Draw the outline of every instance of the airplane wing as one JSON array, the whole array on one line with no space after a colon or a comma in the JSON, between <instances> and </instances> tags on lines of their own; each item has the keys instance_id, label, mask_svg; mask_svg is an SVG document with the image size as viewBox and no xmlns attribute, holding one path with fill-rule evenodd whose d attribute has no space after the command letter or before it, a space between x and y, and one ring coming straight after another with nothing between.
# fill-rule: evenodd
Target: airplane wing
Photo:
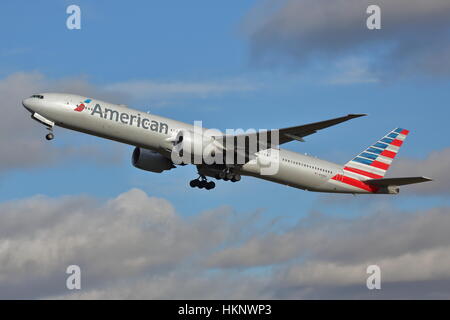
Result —
<instances>
[{"instance_id":1,"label":"airplane wing","mask_svg":"<svg viewBox=\"0 0 450 320\"><path fill-rule=\"evenodd\" d=\"M348 115L340 117L318 122L311 123L303 125L296 126L279 129L276 130L279 132L279 141L278 145L279 145L295 140L304 141L302 138L315 133L319 130L330 127L343 122L359 117L366 116L366 114L348 114ZM240 137L244 136L249 137L255 134L259 140L260 132L251 133L232 136L235 137ZM270 132L275 130L266 130L268 143L270 143ZM232 137L226 135L221 137L214 137L217 139L223 138L227 139Z\"/></svg>"},{"instance_id":2,"label":"airplane wing","mask_svg":"<svg viewBox=\"0 0 450 320\"><path fill-rule=\"evenodd\" d=\"M304 141L303 138L317 132L318 131L355 118L366 116L366 114L348 114L348 115L323 121L315 122L298 126L290 127L279 129L245 133L234 135L225 135L213 137L225 152L232 152L243 157L248 161L254 157L255 152L273 147L295 140L300 141ZM228 150L226 143L230 138L233 142L234 150ZM278 141L271 141L273 131L278 131ZM256 147L250 148L249 145L249 141L256 141Z\"/></svg>"},{"instance_id":3,"label":"airplane wing","mask_svg":"<svg viewBox=\"0 0 450 320\"><path fill-rule=\"evenodd\" d=\"M327 120L303 125L279 129L280 143L281 144L295 140L303 141L303 137L316 133L319 130L327 128L346 121L359 117L366 116L366 114L348 114L348 115L341 117Z\"/></svg>"},{"instance_id":4,"label":"airplane wing","mask_svg":"<svg viewBox=\"0 0 450 320\"><path fill-rule=\"evenodd\" d=\"M372 179L366 180L363 182L372 185L384 187L385 186L399 186L418 183L430 181L432 181L432 179L425 177L405 177L401 178L390 178Z\"/></svg>"},{"instance_id":5,"label":"airplane wing","mask_svg":"<svg viewBox=\"0 0 450 320\"><path fill-rule=\"evenodd\" d=\"M367 115L365 114L348 114L348 115L323 121L279 129L233 135L229 135L215 136L214 139L222 145L224 151L243 155L248 159L254 157L252 153L280 145L295 140L304 141L302 138L315 133L319 130L324 129L349 120ZM244 141L257 141L257 148L253 152L249 152L248 147L248 142ZM233 139L234 143L234 150L227 150L226 145L226 141L229 139ZM278 131L279 142L271 141L272 132Z\"/></svg>"}]
</instances>

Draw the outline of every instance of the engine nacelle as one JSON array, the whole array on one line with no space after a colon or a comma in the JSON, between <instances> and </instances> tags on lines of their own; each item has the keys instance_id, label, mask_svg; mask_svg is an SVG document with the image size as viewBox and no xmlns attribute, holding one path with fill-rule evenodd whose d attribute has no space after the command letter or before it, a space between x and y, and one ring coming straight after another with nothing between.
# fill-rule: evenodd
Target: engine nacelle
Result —
<instances>
[{"instance_id":1,"label":"engine nacelle","mask_svg":"<svg viewBox=\"0 0 450 320\"><path fill-rule=\"evenodd\" d=\"M169 170L175 167L172 161L159 153L151 150L136 147L132 155L132 162L133 166L138 168L144 170L152 172L160 173L166 170Z\"/></svg>"},{"instance_id":2,"label":"engine nacelle","mask_svg":"<svg viewBox=\"0 0 450 320\"><path fill-rule=\"evenodd\" d=\"M222 151L223 150L219 143L209 136L203 134L185 130L180 130L176 136L172 153L172 159L175 163L179 163L204 164L202 163L210 164L215 163L215 161L223 156Z\"/></svg>"}]
</instances>

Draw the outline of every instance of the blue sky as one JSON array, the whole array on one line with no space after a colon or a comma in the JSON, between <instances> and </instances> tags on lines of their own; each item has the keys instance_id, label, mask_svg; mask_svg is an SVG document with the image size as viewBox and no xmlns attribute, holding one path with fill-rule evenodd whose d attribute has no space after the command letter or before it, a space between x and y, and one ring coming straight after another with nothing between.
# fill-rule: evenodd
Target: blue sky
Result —
<instances>
[{"instance_id":1,"label":"blue sky","mask_svg":"<svg viewBox=\"0 0 450 320\"><path fill-rule=\"evenodd\" d=\"M350 113L368 113L369 117L355 120L308 137L306 144L292 143L285 147L343 163L392 128L399 126L411 129L412 133L400 155L423 159L431 151L445 147L447 143L437 128L445 128L449 112L444 103L450 96L450 85L444 80L429 81L418 79L405 79L395 83L364 83L334 84L327 82L328 74L318 75L313 67L297 70L258 68L251 64L248 44L242 31L243 18L255 2L225 3L212 3L208 1L198 1L191 3L176 1L176 9L173 2L141 1L127 7L120 2L96 1L79 2L82 12L82 30L68 30L65 26L67 1L24 2L6 2L0 28L5 31L14 26L14 32L4 32L1 66L3 76L16 72L39 72L51 79L82 77L97 85L136 80L175 81L215 81L225 79L241 79L256 88L248 92L223 94L203 98L187 97L165 106L153 107L138 99L132 99L137 108L149 109L155 113L189 122L202 119L205 126L222 129L231 128L276 128L310 122ZM300 208L313 208L318 195L250 179L239 185L220 183L215 191L209 194L186 188L188 180L196 174L193 168L185 168L158 176L139 171L129 166L129 159L124 159L123 164L115 168L86 161L67 162L54 166L18 172L7 173L6 184L17 186L2 193L2 199L18 198L37 193L56 195L77 192L106 196L114 195L137 184L153 195L170 196L182 211L193 212L224 203L250 209L255 207L270 208L274 215L280 212L296 215ZM69 133L71 143L78 143L79 133ZM177 188L183 196L169 194L172 188ZM93 138L92 143L107 144L112 143ZM68 144L57 137L55 144Z\"/></svg>"},{"instance_id":2,"label":"blue sky","mask_svg":"<svg viewBox=\"0 0 450 320\"><path fill-rule=\"evenodd\" d=\"M415 73L405 76L381 75L366 62L377 57L370 52L350 54L335 61L324 58L315 62L285 62L290 59L280 55L276 64L259 63L254 57L255 46L248 31L249 15L259 1L110 1L76 1L82 12L82 30L67 30L65 8L74 1L16 1L2 1L0 25L2 43L0 47L0 78L5 79L17 73L39 74L49 88L58 88L58 82L80 81L102 93L108 88L138 81L162 84L175 83L179 87L193 83L203 85L214 83L227 88L219 92L171 92L149 97L146 93L117 95L118 102L190 123L201 119L205 127L223 129L230 128L278 128L317 121L351 113L366 113L370 115L322 131L306 138L306 143L291 142L283 147L313 155L343 164L394 127L403 127L412 131L398 156L419 163L432 153L448 148L447 124L449 117L450 84L447 76ZM218 182L215 190L209 191L189 188L188 182L196 176L195 168L187 166L158 175L138 170L129 164L133 148L62 129L56 129L56 138L49 147L59 153L66 148L88 145L102 151L100 158L74 156L58 161L3 170L0 174L0 201L5 202L41 194L52 197L77 194L84 194L105 200L136 187L151 195L169 200L181 215L187 217L222 206L228 206L238 213L248 213L259 209L268 220L279 218L288 224L312 212L321 211L331 216L354 217L385 207L401 210L425 209L450 205L447 194L439 193L422 196L416 192L406 193L396 197L325 196L245 177L240 183ZM33 138L40 134L44 140L45 128L30 120L21 124L33 128ZM419 166L404 174L421 175L427 173ZM108 161L108 151L118 160ZM381 61L382 69L390 68L389 64ZM24 110L19 110L24 118L30 117Z\"/></svg>"}]
</instances>

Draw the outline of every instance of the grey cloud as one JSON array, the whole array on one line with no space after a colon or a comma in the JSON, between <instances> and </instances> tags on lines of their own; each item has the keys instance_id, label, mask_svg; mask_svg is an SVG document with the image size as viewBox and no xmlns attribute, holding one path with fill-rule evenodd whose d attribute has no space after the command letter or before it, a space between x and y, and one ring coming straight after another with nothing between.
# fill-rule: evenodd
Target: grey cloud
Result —
<instances>
[{"instance_id":1,"label":"grey cloud","mask_svg":"<svg viewBox=\"0 0 450 320\"><path fill-rule=\"evenodd\" d=\"M232 210L224 208L204 212L188 220L184 220L177 214L170 203L162 199L148 197L144 192L134 189L104 203L85 196L67 197L56 199L39 196L24 200L4 203L0 205L0 244L0 294L1 298L36 297L67 292L61 277L69 264L78 264L82 269L85 289L94 292L96 284L108 285L111 279L125 279L129 280L147 273L151 274L151 279L157 279L162 275L192 267L190 261L195 265L196 256L200 257L216 247L239 236L240 218L231 220L234 214ZM59 287L54 285L54 281L61 281ZM34 284L32 289L26 286L29 282Z\"/></svg>"},{"instance_id":2,"label":"grey cloud","mask_svg":"<svg viewBox=\"0 0 450 320\"><path fill-rule=\"evenodd\" d=\"M306 218L297 226L280 234L273 233L265 236L256 235L247 242L239 246L226 248L209 256L208 266L236 270L264 265L271 266L274 270L270 285L276 297L289 298L374 298L365 287L367 266L374 264L380 266L385 289L376 296L380 298L437 298L448 297L450 287L444 287L439 283L448 283L450 275L450 238L446 230L450 227L449 208L443 208L412 212L396 212L396 210L385 210L355 219L324 218L320 220ZM407 290L415 284L420 284L413 292Z\"/></svg>"},{"instance_id":3,"label":"grey cloud","mask_svg":"<svg viewBox=\"0 0 450 320\"><path fill-rule=\"evenodd\" d=\"M131 96L135 99L142 100L147 99L157 100L170 98L191 96L203 98L213 95L221 95L232 92L243 92L254 91L259 87L255 84L250 84L247 80L237 78L218 81L198 82L186 82L174 81L164 82L147 80L120 82L107 85L105 89L112 92L123 92Z\"/></svg>"},{"instance_id":4,"label":"grey cloud","mask_svg":"<svg viewBox=\"0 0 450 320\"><path fill-rule=\"evenodd\" d=\"M269 287L270 280L252 276L243 276L238 274L222 273L209 274L196 270L176 270L160 275L145 275L136 280L132 279L125 282L116 282L107 287L100 287L96 289L49 297L56 299L178 299L182 300L197 299L249 299L249 297L255 297L259 299L269 299L273 298L273 293Z\"/></svg>"},{"instance_id":5,"label":"grey cloud","mask_svg":"<svg viewBox=\"0 0 450 320\"><path fill-rule=\"evenodd\" d=\"M257 212L239 213L228 207L216 208L183 219L168 200L151 197L136 188L111 199L102 200L80 195L57 198L38 196L0 204L0 298L27 298L112 299L127 298L174 299L215 298L219 299L280 298L370 298L374 295L365 288L367 265L376 264L382 268L382 291L376 295L382 298L440 298L449 296L450 270L450 208L440 208L411 212L401 212L387 208L356 218L335 218L322 214L314 214L302 219L293 227L280 229L265 221L263 215ZM70 292L65 289L65 269L70 264L79 264L82 271L82 291Z\"/></svg>"},{"instance_id":6,"label":"grey cloud","mask_svg":"<svg viewBox=\"0 0 450 320\"><path fill-rule=\"evenodd\" d=\"M325 222L311 222L309 218L300 222L298 226L281 234L273 233L266 235L253 237L243 245L227 248L212 255L207 262L209 267L234 268L251 267L274 264L283 264L304 256L319 262L340 264L368 262L374 259L379 260L387 258L394 258L406 252L418 252L424 250L431 250L442 245L450 245L450 238L445 231L450 227L450 220L447 207L444 209L436 209L412 214L398 213L393 210L384 210L375 214L354 220L324 218Z\"/></svg>"},{"instance_id":7,"label":"grey cloud","mask_svg":"<svg viewBox=\"0 0 450 320\"><path fill-rule=\"evenodd\" d=\"M249 40L253 62L265 65L280 65L291 63L303 66L307 64L331 67L348 59L365 58L370 72L369 79L376 77L416 75L450 76L450 67L448 56L450 45L448 41L450 33L450 3L446 0L379 0L375 1L347 0L328 1L324 0L287 0L275 3L267 0L256 6L245 19L243 29ZM366 29L367 7L373 4L380 5L381 12L382 29L373 31Z\"/></svg>"},{"instance_id":8,"label":"grey cloud","mask_svg":"<svg viewBox=\"0 0 450 320\"><path fill-rule=\"evenodd\" d=\"M94 149L93 145L85 144L64 145L56 147L51 143L45 141L44 136L46 132L45 127L30 119L30 113L24 109L21 104L22 99L36 92L51 91L78 93L92 95L108 98L109 92L97 88L83 79L68 79L51 80L38 73L16 73L0 80L0 95L2 99L0 106L2 113L0 120L0 148L2 152L0 159L0 171L11 169L24 168L49 165L72 158L80 158L109 163L116 163L121 161L123 150L119 148L98 146ZM111 94L109 98L121 98L116 94ZM65 133L63 129L56 134Z\"/></svg>"},{"instance_id":9,"label":"grey cloud","mask_svg":"<svg viewBox=\"0 0 450 320\"><path fill-rule=\"evenodd\" d=\"M422 175L433 179L433 181L421 184L408 186L409 187L403 189L405 192L426 195L444 195L450 193L450 147L442 150L438 150L431 153L424 159L416 159L400 158L394 162L389 176L413 176Z\"/></svg>"}]
</instances>

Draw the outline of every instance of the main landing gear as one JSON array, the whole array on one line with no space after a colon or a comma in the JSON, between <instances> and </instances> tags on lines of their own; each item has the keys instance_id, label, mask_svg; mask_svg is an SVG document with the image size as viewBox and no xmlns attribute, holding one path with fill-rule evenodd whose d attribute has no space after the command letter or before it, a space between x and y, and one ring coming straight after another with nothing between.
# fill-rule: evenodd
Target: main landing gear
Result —
<instances>
[{"instance_id":1,"label":"main landing gear","mask_svg":"<svg viewBox=\"0 0 450 320\"><path fill-rule=\"evenodd\" d=\"M231 168L226 168L222 170L222 168L218 169L214 168L208 172L208 169L203 168L199 168L198 175L199 173L199 178L190 181L189 185L193 188L197 187L201 189L211 190L211 189L215 188L215 182L207 180L206 176L213 176L217 179L220 180L236 182L241 180L241 176Z\"/></svg>"},{"instance_id":2,"label":"main landing gear","mask_svg":"<svg viewBox=\"0 0 450 320\"><path fill-rule=\"evenodd\" d=\"M197 187L201 189L204 188L207 190L211 190L211 189L215 188L215 183L212 181L207 181L206 177L202 175L200 175L200 177L196 179L190 181L190 186L193 188Z\"/></svg>"},{"instance_id":3,"label":"main landing gear","mask_svg":"<svg viewBox=\"0 0 450 320\"><path fill-rule=\"evenodd\" d=\"M238 174L228 169L220 172L215 175L215 178L219 180L229 181L236 182L241 180L241 176Z\"/></svg>"}]
</instances>

